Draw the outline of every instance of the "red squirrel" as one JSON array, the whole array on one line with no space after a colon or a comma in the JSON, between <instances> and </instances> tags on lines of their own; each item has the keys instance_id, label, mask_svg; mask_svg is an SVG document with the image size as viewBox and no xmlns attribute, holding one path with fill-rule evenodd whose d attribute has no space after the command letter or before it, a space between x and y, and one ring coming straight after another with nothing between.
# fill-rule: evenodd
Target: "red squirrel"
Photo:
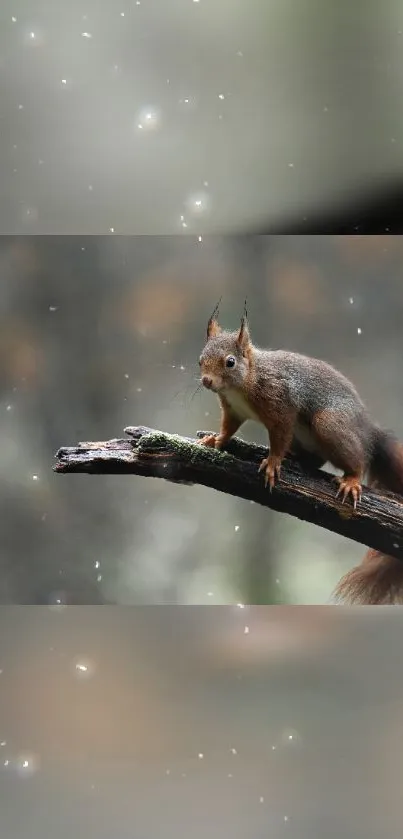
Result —
<instances>
[{"instance_id":1,"label":"red squirrel","mask_svg":"<svg viewBox=\"0 0 403 839\"><path fill-rule=\"evenodd\" d=\"M369 486L375 486L403 495L403 446L390 434L373 422L365 405L351 382L337 370L323 361L288 351L258 349L251 341L245 310L239 330L232 332L223 330L217 322L217 306L208 322L206 343L199 360L202 385L217 394L221 407L220 433L206 436L199 443L218 449L223 447L246 420L252 419L264 425L269 434L270 452L259 468L271 490L280 476L282 462L288 451L305 453L318 468L328 462L343 472L343 476L333 478L338 484L337 495L344 501L350 498L355 509L361 498L362 486L365 475ZM403 603L403 561L369 549L361 563L345 575L338 584L334 594L339 602L368 605Z\"/></svg>"}]
</instances>

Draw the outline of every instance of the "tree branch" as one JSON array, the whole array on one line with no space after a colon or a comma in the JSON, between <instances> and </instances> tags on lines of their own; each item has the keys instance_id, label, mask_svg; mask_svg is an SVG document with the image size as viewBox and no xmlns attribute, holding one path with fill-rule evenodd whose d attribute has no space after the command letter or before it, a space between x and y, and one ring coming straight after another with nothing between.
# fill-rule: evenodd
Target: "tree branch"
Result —
<instances>
[{"instance_id":1,"label":"tree branch","mask_svg":"<svg viewBox=\"0 0 403 839\"><path fill-rule=\"evenodd\" d=\"M258 466L267 453L265 448L233 438L223 453L200 446L196 440L143 427L129 427L124 430L129 439L116 439L103 442L84 442L74 447L62 447L56 454L57 462L53 469L58 473L133 474L148 477L162 478L175 483L198 484L263 505L279 512L291 515L403 560L403 499L391 494L364 488L362 499L354 513L350 500L343 505L336 497L335 486L331 476L322 471L304 467L294 458L287 458L284 462L281 479L272 492L265 488L262 475L258 473ZM197 432L198 438L209 432Z\"/></svg>"}]
</instances>

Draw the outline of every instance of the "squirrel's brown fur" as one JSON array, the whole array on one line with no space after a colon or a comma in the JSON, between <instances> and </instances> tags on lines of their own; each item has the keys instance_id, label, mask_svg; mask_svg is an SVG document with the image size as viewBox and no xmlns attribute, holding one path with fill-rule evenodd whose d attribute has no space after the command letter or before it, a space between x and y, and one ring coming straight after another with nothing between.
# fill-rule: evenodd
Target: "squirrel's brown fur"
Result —
<instances>
[{"instance_id":1,"label":"squirrel's brown fur","mask_svg":"<svg viewBox=\"0 0 403 839\"><path fill-rule=\"evenodd\" d=\"M290 449L307 454L318 467L328 461L343 472L338 491L344 501L350 495L355 508L360 499L363 479L367 475L369 485L377 485L395 493L403 493L403 447L390 435L373 422L365 405L351 382L338 371L325 362L295 353L279 350L262 350L252 345L245 315L237 332L228 332L221 329L214 314L208 322L207 341L199 360L202 384L217 394L221 405L221 425L219 433L202 439L201 444L218 448L222 448L248 418L262 423L269 433L270 453L262 462L260 468L271 488L280 474L282 460ZM403 602L403 562L370 549L360 565L350 571L338 584L335 594L337 600L349 603L380 604Z\"/></svg>"}]
</instances>

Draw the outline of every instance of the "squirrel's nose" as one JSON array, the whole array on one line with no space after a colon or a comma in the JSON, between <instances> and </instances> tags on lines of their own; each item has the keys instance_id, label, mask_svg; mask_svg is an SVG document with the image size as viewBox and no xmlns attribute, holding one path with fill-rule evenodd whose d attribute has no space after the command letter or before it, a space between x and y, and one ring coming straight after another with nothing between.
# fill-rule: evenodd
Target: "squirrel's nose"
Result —
<instances>
[{"instance_id":1,"label":"squirrel's nose","mask_svg":"<svg viewBox=\"0 0 403 839\"><path fill-rule=\"evenodd\" d=\"M203 375L202 379L202 383L205 388L210 389L212 386L212 378L206 375Z\"/></svg>"}]
</instances>

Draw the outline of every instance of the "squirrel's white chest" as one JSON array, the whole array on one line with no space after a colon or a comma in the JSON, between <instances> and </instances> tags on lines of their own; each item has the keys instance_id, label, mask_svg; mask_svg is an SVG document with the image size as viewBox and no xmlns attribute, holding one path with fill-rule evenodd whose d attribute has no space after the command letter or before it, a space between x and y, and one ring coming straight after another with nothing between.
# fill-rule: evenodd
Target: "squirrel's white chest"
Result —
<instances>
[{"instance_id":1,"label":"squirrel's white chest","mask_svg":"<svg viewBox=\"0 0 403 839\"><path fill-rule=\"evenodd\" d=\"M249 419L258 422L262 422L258 416L253 410L246 399L244 397L241 392L235 389L230 389L225 391L225 399L235 414L244 421Z\"/></svg>"}]
</instances>

